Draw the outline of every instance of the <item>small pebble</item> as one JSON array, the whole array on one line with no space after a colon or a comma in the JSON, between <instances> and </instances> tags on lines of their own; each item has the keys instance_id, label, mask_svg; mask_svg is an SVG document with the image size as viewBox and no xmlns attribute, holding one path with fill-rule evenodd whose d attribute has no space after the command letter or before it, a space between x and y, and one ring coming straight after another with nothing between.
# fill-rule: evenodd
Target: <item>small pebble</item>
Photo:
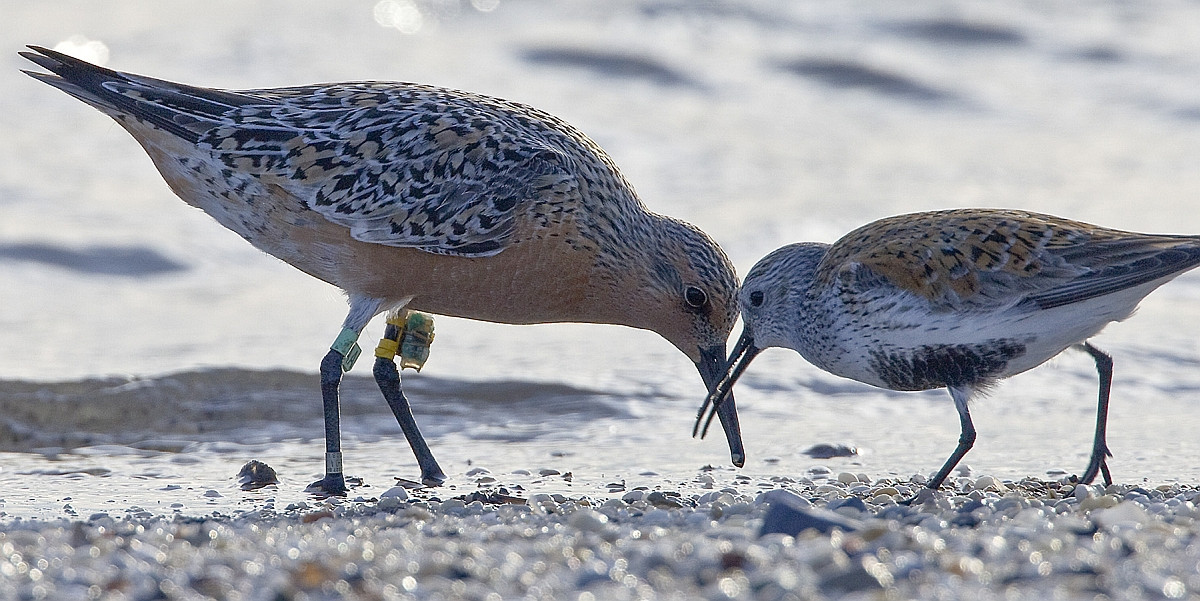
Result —
<instances>
[{"instance_id":1,"label":"small pebble","mask_svg":"<svg viewBox=\"0 0 1200 601\"><path fill-rule=\"evenodd\" d=\"M450 513L460 512L465 508L466 504L462 499L449 499L441 503L439 510L443 512Z\"/></svg>"},{"instance_id":2,"label":"small pebble","mask_svg":"<svg viewBox=\"0 0 1200 601\"><path fill-rule=\"evenodd\" d=\"M830 485L820 485L815 488L815 492L819 495L837 497L844 496L845 492L842 488Z\"/></svg>"},{"instance_id":3,"label":"small pebble","mask_svg":"<svg viewBox=\"0 0 1200 601\"><path fill-rule=\"evenodd\" d=\"M401 486L395 486L380 494L379 500L377 504L380 509L388 510L392 510L397 508L403 506L409 497L407 490Z\"/></svg>"},{"instance_id":4,"label":"small pebble","mask_svg":"<svg viewBox=\"0 0 1200 601\"><path fill-rule=\"evenodd\" d=\"M1124 501L1108 508L1098 509L1092 512L1089 517L1097 524L1107 529L1138 529L1152 519L1150 515L1138 502Z\"/></svg>"},{"instance_id":5,"label":"small pebble","mask_svg":"<svg viewBox=\"0 0 1200 601\"><path fill-rule=\"evenodd\" d=\"M583 509L571 513L568 518L567 523L574 528L587 532L598 532L603 530L605 525L609 521L606 516L590 509Z\"/></svg>"},{"instance_id":6,"label":"small pebble","mask_svg":"<svg viewBox=\"0 0 1200 601\"><path fill-rule=\"evenodd\" d=\"M1001 482L992 476L982 476L975 480L973 487L977 490L1003 492L1007 490L1007 487Z\"/></svg>"},{"instance_id":7,"label":"small pebble","mask_svg":"<svg viewBox=\"0 0 1200 601\"><path fill-rule=\"evenodd\" d=\"M682 507L682 504L678 498L669 496L659 491L655 491L648 494L645 498L646 501L657 507L673 507L675 508Z\"/></svg>"},{"instance_id":8,"label":"small pebble","mask_svg":"<svg viewBox=\"0 0 1200 601\"><path fill-rule=\"evenodd\" d=\"M333 511L327 509L304 514L301 518L301 523L310 524L323 519L332 519L336 516Z\"/></svg>"},{"instance_id":9,"label":"small pebble","mask_svg":"<svg viewBox=\"0 0 1200 601\"><path fill-rule=\"evenodd\" d=\"M822 443L810 447L801 453L817 459L825 459L839 457L847 457L859 454L857 448L847 445Z\"/></svg>"},{"instance_id":10,"label":"small pebble","mask_svg":"<svg viewBox=\"0 0 1200 601\"><path fill-rule=\"evenodd\" d=\"M255 460L253 460L243 465L237 476L238 482L242 490L254 490L279 483L275 470L265 463Z\"/></svg>"},{"instance_id":11,"label":"small pebble","mask_svg":"<svg viewBox=\"0 0 1200 601\"><path fill-rule=\"evenodd\" d=\"M776 495L769 504L769 508L759 532L759 536L775 533L797 535L810 529L822 533L828 533L835 529L850 531L857 529L860 525L857 521L852 520L827 509L807 508L798 501L799 497L789 493Z\"/></svg>"}]
</instances>

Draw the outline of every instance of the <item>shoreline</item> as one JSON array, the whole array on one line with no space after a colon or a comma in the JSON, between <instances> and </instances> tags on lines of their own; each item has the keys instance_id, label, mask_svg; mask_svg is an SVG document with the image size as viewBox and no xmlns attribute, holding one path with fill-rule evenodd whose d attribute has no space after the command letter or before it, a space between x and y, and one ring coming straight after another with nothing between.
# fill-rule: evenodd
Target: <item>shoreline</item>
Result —
<instances>
[{"instance_id":1,"label":"shoreline","mask_svg":"<svg viewBox=\"0 0 1200 601\"><path fill-rule=\"evenodd\" d=\"M76 521L14 520L0 529L0 548L9 560L0 564L0 598L135 598L317 599L500 598L591 599L684 598L824 599L993 598L1190 598L1200 593L1200 509L1200 488L1192 486L1072 485L1067 479L1003 481L990 476L951 478L954 488L911 508L895 501L921 488L922 477L876 480L845 472L823 478L754 483L772 488L753 496L732 488L638 489L590 495L529 494L500 480L467 494L441 497L438 489L393 489L371 497L293 503L282 509L266 506L219 516L157 515L147 511Z\"/></svg>"}]
</instances>

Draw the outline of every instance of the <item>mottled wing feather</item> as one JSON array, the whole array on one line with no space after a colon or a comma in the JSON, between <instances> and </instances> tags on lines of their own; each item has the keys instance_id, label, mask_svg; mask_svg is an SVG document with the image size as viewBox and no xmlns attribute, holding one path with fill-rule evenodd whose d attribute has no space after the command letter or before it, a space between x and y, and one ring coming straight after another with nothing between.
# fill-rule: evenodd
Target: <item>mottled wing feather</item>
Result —
<instances>
[{"instance_id":1,"label":"mottled wing feather","mask_svg":"<svg viewBox=\"0 0 1200 601\"><path fill-rule=\"evenodd\" d=\"M527 202L545 194L568 198L577 190L568 157L508 120L502 111L490 112L478 105L460 102L431 88L364 83L310 88L298 95L290 91L270 105L242 107L225 114L226 123L207 132L198 142L231 168L255 174L283 188L332 221L348 227L355 238L369 242L422 249L433 253L478 256L492 255L504 249ZM268 96L268 89L248 93Z\"/></svg>"},{"instance_id":2,"label":"mottled wing feather","mask_svg":"<svg viewBox=\"0 0 1200 601\"><path fill-rule=\"evenodd\" d=\"M1195 266L1200 260L1196 238L1183 236L1153 236L1108 229L1046 215L1015 211L967 209L904 215L878 221L848 234L834 245L818 269L817 277L827 282L836 279L851 289L876 285L880 279L928 300L934 310L993 310L1023 302L1034 302L1043 307L1069 304L1175 274Z\"/></svg>"},{"instance_id":3,"label":"mottled wing feather","mask_svg":"<svg viewBox=\"0 0 1200 601\"><path fill-rule=\"evenodd\" d=\"M352 216L348 219L322 211L329 219L350 226L353 237L363 241L396 246L412 246L431 253L473 256L486 256L500 252L508 243L515 230L517 219L530 199L551 199L548 204L567 205L578 195L578 186L574 176L564 172L554 156L532 156L504 172L491 175L486 183L478 180L447 180L435 188L424 203L398 202L391 207L391 211L368 219ZM368 189L360 191L365 195L374 195L376 191Z\"/></svg>"}]
</instances>

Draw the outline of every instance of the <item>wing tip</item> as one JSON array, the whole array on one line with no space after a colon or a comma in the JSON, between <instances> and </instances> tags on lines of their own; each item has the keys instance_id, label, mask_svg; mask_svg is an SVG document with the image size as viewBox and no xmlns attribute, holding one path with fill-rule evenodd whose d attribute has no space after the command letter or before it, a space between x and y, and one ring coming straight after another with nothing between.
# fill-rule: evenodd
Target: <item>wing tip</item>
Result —
<instances>
[{"instance_id":1,"label":"wing tip","mask_svg":"<svg viewBox=\"0 0 1200 601\"><path fill-rule=\"evenodd\" d=\"M73 64L77 65L82 64L99 69L99 67L81 59L72 56L62 52L35 45L27 45L26 47L34 52L24 51L18 51L18 55L37 64L46 69L57 72L57 70Z\"/></svg>"}]
</instances>

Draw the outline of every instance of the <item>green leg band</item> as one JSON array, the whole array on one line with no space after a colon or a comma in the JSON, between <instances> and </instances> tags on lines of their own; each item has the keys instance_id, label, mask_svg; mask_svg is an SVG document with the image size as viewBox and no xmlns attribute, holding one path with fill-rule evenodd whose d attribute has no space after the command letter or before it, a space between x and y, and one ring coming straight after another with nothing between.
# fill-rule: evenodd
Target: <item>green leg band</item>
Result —
<instances>
[{"instance_id":1,"label":"green leg band","mask_svg":"<svg viewBox=\"0 0 1200 601\"><path fill-rule=\"evenodd\" d=\"M361 353L361 349L357 342L360 333L348 328L343 328L330 348L338 352L343 355L342 370L346 372L350 371Z\"/></svg>"}]
</instances>

